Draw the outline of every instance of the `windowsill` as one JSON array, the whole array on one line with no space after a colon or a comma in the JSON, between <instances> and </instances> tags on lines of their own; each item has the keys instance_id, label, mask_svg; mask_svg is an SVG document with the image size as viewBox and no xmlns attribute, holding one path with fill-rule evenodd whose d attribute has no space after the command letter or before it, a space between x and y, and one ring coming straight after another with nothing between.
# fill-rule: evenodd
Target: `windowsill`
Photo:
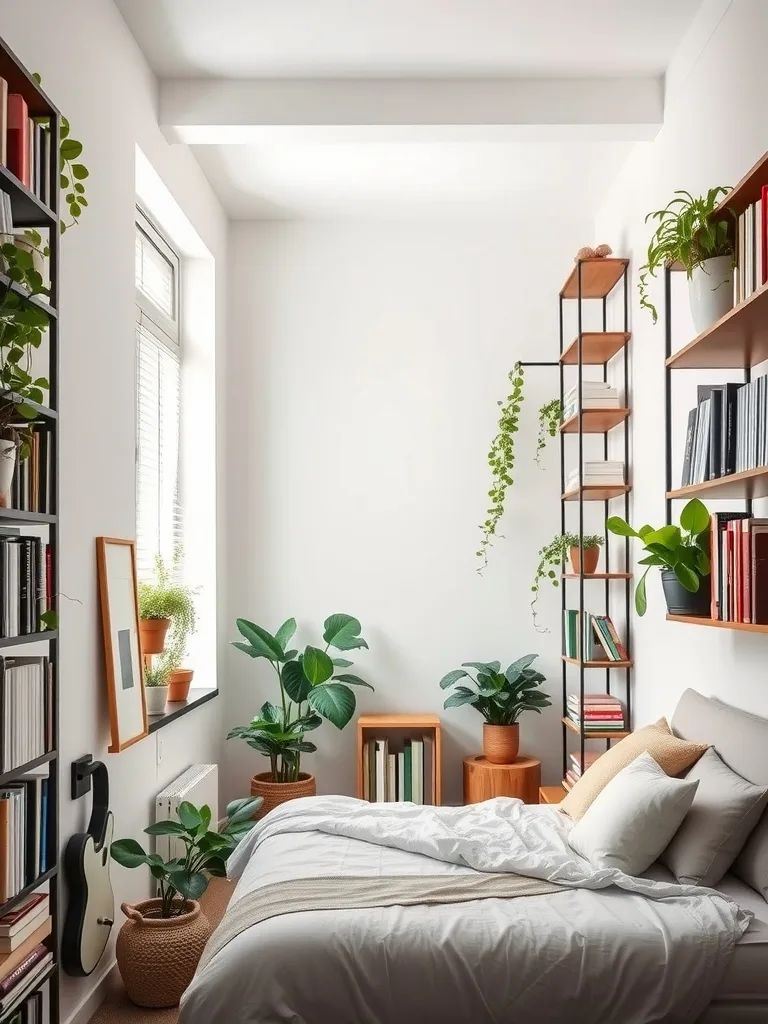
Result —
<instances>
[{"instance_id":1,"label":"windowsill","mask_svg":"<svg viewBox=\"0 0 768 1024\"><path fill-rule=\"evenodd\" d=\"M167 703L164 714L148 716L148 732L152 733L164 727L202 705L217 697L219 692L217 688L201 689L190 689L188 701Z\"/></svg>"}]
</instances>

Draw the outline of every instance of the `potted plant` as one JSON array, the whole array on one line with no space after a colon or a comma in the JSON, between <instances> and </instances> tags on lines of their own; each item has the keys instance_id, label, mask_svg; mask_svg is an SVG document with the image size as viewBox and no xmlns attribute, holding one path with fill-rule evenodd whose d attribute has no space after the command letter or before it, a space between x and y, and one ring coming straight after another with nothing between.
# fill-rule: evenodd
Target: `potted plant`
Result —
<instances>
[{"instance_id":1,"label":"potted plant","mask_svg":"<svg viewBox=\"0 0 768 1024\"><path fill-rule=\"evenodd\" d=\"M684 267L689 281L689 298L695 329L699 334L722 317L733 306L732 272L734 264L733 217L729 211L716 219L713 215L721 199L730 190L725 187L710 188L705 197L694 197L686 190L676 190L673 198L663 209L647 214L646 221L655 220L656 226L648 247L645 265L641 268L639 281L640 305L649 310L655 324L658 318L657 310L648 297L648 276L655 277L657 270L679 263Z\"/></svg>"},{"instance_id":2,"label":"potted plant","mask_svg":"<svg viewBox=\"0 0 768 1024\"><path fill-rule=\"evenodd\" d=\"M541 581L548 578L554 587L559 586L558 573L565 566L566 556L570 557L572 567L574 574L580 575L581 553L583 549L584 576L595 574L599 559L600 547L605 543L601 535L586 535L581 538L577 534L567 533L555 537L551 542L541 548L538 553L539 559L531 589L532 593L531 607L534 623L539 631L548 631L538 625L536 607L539 595Z\"/></svg>"},{"instance_id":3,"label":"potted plant","mask_svg":"<svg viewBox=\"0 0 768 1024\"><path fill-rule=\"evenodd\" d=\"M116 950L118 966L129 997L138 1006L155 1008L176 1006L193 976L211 929L198 901L209 885L208 875L226 877L226 861L244 835L253 825L253 819L261 800L245 798L230 803L227 808L227 825L221 832L209 831L212 815L208 805L198 808L186 801L179 804L178 821L168 820L152 824L143 831L150 836L172 836L184 845L185 855L166 861L158 854L148 854L135 839L120 839L111 844L111 857L127 869L148 865L160 896L131 905L124 903L120 906L127 918L118 936Z\"/></svg>"},{"instance_id":4,"label":"potted plant","mask_svg":"<svg viewBox=\"0 0 768 1024\"><path fill-rule=\"evenodd\" d=\"M513 764L519 754L519 717L524 711L532 710L540 714L543 708L551 706L549 696L540 690L540 683L545 682L545 677L530 666L539 655L529 654L510 664L505 671L501 670L500 662L485 663L473 662L447 673L440 682L441 689L456 687L443 703L445 709L469 704L476 708L485 720L483 727L483 754L488 761L495 764ZM465 678L473 685L455 685Z\"/></svg>"},{"instance_id":5,"label":"potted plant","mask_svg":"<svg viewBox=\"0 0 768 1024\"><path fill-rule=\"evenodd\" d=\"M701 500L693 498L681 511L679 526L669 525L656 529L646 524L636 531L620 517L612 517L607 520L607 528L616 535L639 538L643 543L643 548L648 554L638 562L646 568L635 589L635 604L638 615L643 616L647 610L646 577L651 568L660 567L663 588L669 614L709 617L710 613L710 589L707 585L710 574L709 541L710 515Z\"/></svg>"},{"instance_id":6,"label":"potted plant","mask_svg":"<svg viewBox=\"0 0 768 1024\"><path fill-rule=\"evenodd\" d=\"M287 648L296 630L296 619L290 618L273 634L248 620L237 619L237 628L245 640L233 642L233 646L254 659L265 659L275 672L279 688L280 704L265 703L250 724L232 729L227 738L241 738L270 761L270 770L253 776L250 793L264 798L261 815L291 798L316 795L315 776L301 771L301 754L315 752L316 746L305 739L305 734L317 728L327 719L341 731L354 715L356 703L351 686L373 687L360 677L346 671L354 663L343 657L330 657L329 648L342 652L369 647L361 635L361 622L349 615L337 613L325 619L323 637L325 648L306 646L302 652Z\"/></svg>"},{"instance_id":7,"label":"potted plant","mask_svg":"<svg viewBox=\"0 0 768 1024\"><path fill-rule=\"evenodd\" d=\"M163 714L168 699L169 685L170 665L162 654L154 664L146 664L144 668L144 680L147 716Z\"/></svg>"},{"instance_id":8,"label":"potted plant","mask_svg":"<svg viewBox=\"0 0 768 1024\"><path fill-rule=\"evenodd\" d=\"M195 616L192 588L178 581L177 576L181 555L177 549L169 567L159 553L155 560L155 579L151 582L143 581L138 584L141 649L143 655L161 653L164 649L166 634L173 618L179 629L186 629L187 634L194 630Z\"/></svg>"},{"instance_id":9,"label":"potted plant","mask_svg":"<svg viewBox=\"0 0 768 1024\"><path fill-rule=\"evenodd\" d=\"M169 667L168 685L169 683L168 702L172 703L187 701L194 670L183 666L183 660L186 656L189 634L194 630L195 624L194 614L181 616L176 615L172 618L169 632L166 639L164 656Z\"/></svg>"}]
</instances>

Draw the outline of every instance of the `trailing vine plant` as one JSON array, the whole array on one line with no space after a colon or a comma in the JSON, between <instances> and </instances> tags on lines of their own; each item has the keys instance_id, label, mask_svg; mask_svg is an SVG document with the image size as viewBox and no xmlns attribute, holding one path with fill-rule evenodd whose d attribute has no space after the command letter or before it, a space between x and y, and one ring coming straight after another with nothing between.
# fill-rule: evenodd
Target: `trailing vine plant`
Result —
<instances>
[{"instance_id":1,"label":"trailing vine plant","mask_svg":"<svg viewBox=\"0 0 768 1024\"><path fill-rule=\"evenodd\" d=\"M562 403L558 397L541 406L539 410L539 427L535 459L538 467L541 468L541 456L546 446L548 437L555 437L562 419Z\"/></svg>"},{"instance_id":2,"label":"trailing vine plant","mask_svg":"<svg viewBox=\"0 0 768 1024\"><path fill-rule=\"evenodd\" d=\"M547 628L540 625L537 618L537 603L542 581L549 580L554 587L560 587L558 576L565 563L571 547L580 547L580 537L574 533L557 534L554 539L540 549L538 553L539 560L531 589L533 595L531 601L531 610L535 628L540 632L550 632ZM584 550L602 546L604 542L603 537L599 535L585 535L581 541Z\"/></svg>"}]
</instances>

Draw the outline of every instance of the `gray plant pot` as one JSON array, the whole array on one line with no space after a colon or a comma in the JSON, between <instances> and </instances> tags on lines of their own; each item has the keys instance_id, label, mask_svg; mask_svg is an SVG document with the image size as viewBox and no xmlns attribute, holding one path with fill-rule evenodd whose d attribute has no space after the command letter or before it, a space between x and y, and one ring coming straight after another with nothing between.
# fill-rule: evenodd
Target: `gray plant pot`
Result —
<instances>
[{"instance_id":1,"label":"gray plant pot","mask_svg":"<svg viewBox=\"0 0 768 1024\"><path fill-rule=\"evenodd\" d=\"M702 578L699 590L693 594L680 584L674 572L670 570L665 570L660 573L668 611L670 614L703 617L709 618L711 614L711 603L710 580L709 576Z\"/></svg>"}]
</instances>

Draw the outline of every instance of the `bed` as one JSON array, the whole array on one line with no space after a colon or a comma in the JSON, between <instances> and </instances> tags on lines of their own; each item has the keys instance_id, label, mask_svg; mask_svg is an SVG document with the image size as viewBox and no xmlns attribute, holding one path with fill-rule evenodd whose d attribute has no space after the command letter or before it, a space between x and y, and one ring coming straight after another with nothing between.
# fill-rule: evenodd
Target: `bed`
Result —
<instances>
[{"instance_id":1,"label":"bed","mask_svg":"<svg viewBox=\"0 0 768 1024\"><path fill-rule=\"evenodd\" d=\"M589 877L566 858L569 823L554 807L524 807L513 801L493 801L470 808L422 810L367 804L338 797L298 801L262 822L232 861L240 880L218 935L228 940L218 949L215 937L181 1005L180 1024L235 1024L291 1021L300 1024L384 1024L439 1019L442 1024L574 1020L604 1024L644 1024L649 1021L712 1024L754 1024L768 1021L768 904L738 877L727 874L715 892L680 886L664 867L654 864L644 880ZM671 723L680 736L710 742L732 769L756 784L768 785L768 723L687 690ZM398 881L404 893L421 885L470 886L500 879L499 869L538 877L543 891L454 901L444 893L431 903L360 906L359 891ZM291 913L273 912L258 922L226 934L226 925L262 893L273 892L285 907L286 887L310 878L315 903L293 903ZM323 891L341 879L355 885L359 895L346 902ZM511 814L516 831L504 834Z\"/></svg>"}]
</instances>

